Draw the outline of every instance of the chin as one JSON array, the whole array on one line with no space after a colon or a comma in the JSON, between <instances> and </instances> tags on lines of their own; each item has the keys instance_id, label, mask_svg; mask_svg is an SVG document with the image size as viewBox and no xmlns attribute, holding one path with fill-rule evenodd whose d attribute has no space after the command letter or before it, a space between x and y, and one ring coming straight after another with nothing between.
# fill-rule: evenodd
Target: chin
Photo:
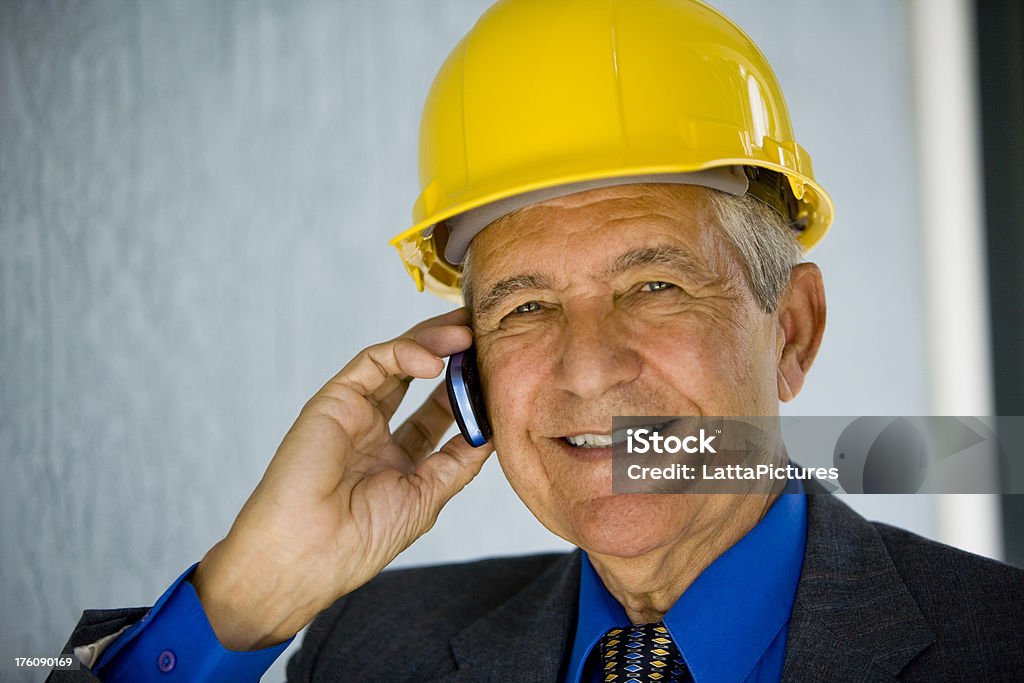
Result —
<instances>
[{"instance_id":1,"label":"chin","mask_svg":"<svg viewBox=\"0 0 1024 683\"><path fill-rule=\"evenodd\" d=\"M589 553L626 558L641 556L676 541L684 532L692 513L690 503L693 497L667 494L620 494L591 500L585 504L574 522L575 532L573 542Z\"/></svg>"}]
</instances>

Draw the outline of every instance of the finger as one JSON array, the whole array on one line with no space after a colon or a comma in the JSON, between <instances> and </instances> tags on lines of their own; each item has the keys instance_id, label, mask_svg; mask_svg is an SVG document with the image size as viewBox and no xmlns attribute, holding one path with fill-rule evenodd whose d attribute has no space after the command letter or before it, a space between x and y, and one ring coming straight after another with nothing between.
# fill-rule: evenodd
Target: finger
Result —
<instances>
[{"instance_id":1,"label":"finger","mask_svg":"<svg viewBox=\"0 0 1024 683\"><path fill-rule=\"evenodd\" d=\"M417 331L433 327L452 325L461 326L469 325L469 316L466 307L461 307L442 314L419 322L412 327L400 336L410 337Z\"/></svg>"},{"instance_id":2,"label":"finger","mask_svg":"<svg viewBox=\"0 0 1024 683\"><path fill-rule=\"evenodd\" d=\"M434 378L444 369L444 361L415 341L407 338L398 339L370 346L360 352L333 378L323 388L328 394L333 387L341 387L377 401L388 395L403 381L410 378Z\"/></svg>"},{"instance_id":3,"label":"finger","mask_svg":"<svg viewBox=\"0 0 1024 683\"><path fill-rule=\"evenodd\" d=\"M404 398L411 383L412 378L401 379L394 388L380 399L375 402L378 409L389 422ZM382 394L388 387L389 383L386 382L384 386L374 394Z\"/></svg>"},{"instance_id":4,"label":"finger","mask_svg":"<svg viewBox=\"0 0 1024 683\"><path fill-rule=\"evenodd\" d=\"M437 376L444 367L442 357L468 348L472 341L472 334L468 327L447 325L416 330L411 337L402 337L368 347L362 351L333 378L325 387L335 384L354 390L358 393L377 402L391 394L403 382L413 378L432 378Z\"/></svg>"},{"instance_id":5,"label":"finger","mask_svg":"<svg viewBox=\"0 0 1024 683\"><path fill-rule=\"evenodd\" d=\"M439 451L422 461L416 471L425 486L429 504L433 510L440 510L446 503L478 474L493 448L490 442L474 449L461 435L456 435L445 443Z\"/></svg>"},{"instance_id":6,"label":"finger","mask_svg":"<svg viewBox=\"0 0 1024 683\"><path fill-rule=\"evenodd\" d=\"M472 344L472 333L469 327L469 316L466 308L458 308L441 315L420 322L398 337L412 339L438 356L445 357L466 349Z\"/></svg>"},{"instance_id":7,"label":"finger","mask_svg":"<svg viewBox=\"0 0 1024 683\"><path fill-rule=\"evenodd\" d=\"M406 454L414 465L432 452L453 421L453 417L447 395L445 384L441 382L431 393L427 400L404 422L394 431L393 440Z\"/></svg>"},{"instance_id":8,"label":"finger","mask_svg":"<svg viewBox=\"0 0 1024 683\"><path fill-rule=\"evenodd\" d=\"M421 321L391 342L404 338L413 340L438 357L444 357L466 349L472 342L472 334L468 327L469 317L467 309L461 307L434 317ZM407 391L412 376L395 377L396 381L388 379L369 396L376 401L389 420Z\"/></svg>"},{"instance_id":9,"label":"finger","mask_svg":"<svg viewBox=\"0 0 1024 683\"><path fill-rule=\"evenodd\" d=\"M472 332L462 324L467 321L468 315L464 307L424 321L415 326L404 335L392 340L371 346L363 350L321 388L318 394L341 399L353 392L370 400L385 417L385 423L391 418L404 397L411 378L435 378L445 366L441 357L466 349L472 342Z\"/></svg>"},{"instance_id":10,"label":"finger","mask_svg":"<svg viewBox=\"0 0 1024 683\"><path fill-rule=\"evenodd\" d=\"M416 330L410 338L438 356L446 357L468 348L472 343L472 333L469 327L458 325L444 325Z\"/></svg>"},{"instance_id":11,"label":"finger","mask_svg":"<svg viewBox=\"0 0 1024 683\"><path fill-rule=\"evenodd\" d=\"M446 357L469 348L472 343L472 334L468 327L454 326L445 326L416 331L411 339L438 357ZM390 420L405 394L412 378L407 376L388 379L368 396L375 402L385 415Z\"/></svg>"}]
</instances>

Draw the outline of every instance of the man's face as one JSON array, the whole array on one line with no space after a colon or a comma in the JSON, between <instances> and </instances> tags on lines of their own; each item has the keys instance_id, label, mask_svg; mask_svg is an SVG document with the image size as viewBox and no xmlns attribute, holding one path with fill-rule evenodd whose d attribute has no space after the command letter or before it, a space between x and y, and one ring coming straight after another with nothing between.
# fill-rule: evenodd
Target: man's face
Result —
<instances>
[{"instance_id":1,"label":"man's face","mask_svg":"<svg viewBox=\"0 0 1024 683\"><path fill-rule=\"evenodd\" d=\"M566 436L610 433L612 415L777 415L778 402L776 371L782 337L775 316L761 311L746 282L738 257L714 220L704 188L674 185L627 185L584 192L528 207L488 227L473 239L473 323L480 368L497 454L508 481L537 518L553 532L591 552L627 557L643 554L719 522L737 503L737 495L611 495L611 448L573 447Z\"/></svg>"}]
</instances>

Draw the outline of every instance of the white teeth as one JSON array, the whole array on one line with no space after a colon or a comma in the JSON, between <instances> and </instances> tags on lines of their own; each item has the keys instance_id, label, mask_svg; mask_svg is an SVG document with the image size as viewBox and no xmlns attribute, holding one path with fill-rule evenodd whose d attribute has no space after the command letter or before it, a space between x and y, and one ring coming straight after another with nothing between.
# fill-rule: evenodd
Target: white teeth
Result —
<instances>
[{"instance_id":1,"label":"white teeth","mask_svg":"<svg viewBox=\"0 0 1024 683\"><path fill-rule=\"evenodd\" d=\"M613 437L609 434L582 434L575 436L570 436L566 437L567 441L574 446L581 447L598 448L611 446Z\"/></svg>"}]
</instances>

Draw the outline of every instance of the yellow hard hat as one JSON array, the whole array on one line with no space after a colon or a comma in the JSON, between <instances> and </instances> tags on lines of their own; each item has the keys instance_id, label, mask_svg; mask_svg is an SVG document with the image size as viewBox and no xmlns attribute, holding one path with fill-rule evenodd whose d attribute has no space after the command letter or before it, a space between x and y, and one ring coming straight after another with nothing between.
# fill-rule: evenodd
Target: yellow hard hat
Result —
<instances>
[{"instance_id":1,"label":"yellow hard hat","mask_svg":"<svg viewBox=\"0 0 1024 683\"><path fill-rule=\"evenodd\" d=\"M459 302L461 258L474 232L509 210L518 197L533 202L565 192L624 182L691 182L739 194L747 191L777 207L795 228L805 251L821 239L832 219L832 202L813 176L809 154L795 142L783 94L768 63L754 43L728 18L699 0L502 0L490 8L447 57L431 86L422 116L419 145L420 194L413 208L413 226L391 239L418 287ZM471 230L451 231L461 218L476 215Z\"/></svg>"}]
</instances>

